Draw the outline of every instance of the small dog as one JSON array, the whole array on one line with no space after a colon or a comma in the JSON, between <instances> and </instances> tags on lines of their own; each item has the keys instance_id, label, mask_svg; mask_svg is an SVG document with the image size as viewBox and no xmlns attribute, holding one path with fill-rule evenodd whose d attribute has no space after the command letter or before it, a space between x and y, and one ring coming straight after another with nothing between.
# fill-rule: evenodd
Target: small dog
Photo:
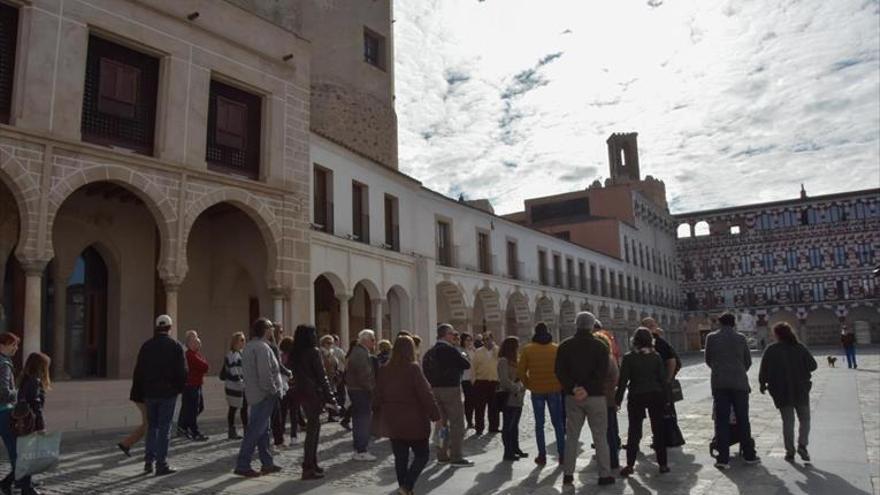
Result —
<instances>
[{"instance_id":1,"label":"small dog","mask_svg":"<svg viewBox=\"0 0 880 495\"><path fill-rule=\"evenodd\" d=\"M827 362L829 367L835 368L836 366L837 357L831 356L827 356Z\"/></svg>"}]
</instances>

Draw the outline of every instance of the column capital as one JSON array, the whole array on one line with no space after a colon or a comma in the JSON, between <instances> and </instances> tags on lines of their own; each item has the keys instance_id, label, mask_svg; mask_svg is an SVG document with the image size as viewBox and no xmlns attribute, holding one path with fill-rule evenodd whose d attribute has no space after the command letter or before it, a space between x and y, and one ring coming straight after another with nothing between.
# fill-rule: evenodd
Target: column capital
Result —
<instances>
[{"instance_id":1,"label":"column capital","mask_svg":"<svg viewBox=\"0 0 880 495\"><path fill-rule=\"evenodd\" d=\"M271 295L274 299L289 299L291 292L290 288L281 286L277 286L275 287L270 287L269 291Z\"/></svg>"},{"instance_id":2,"label":"column capital","mask_svg":"<svg viewBox=\"0 0 880 495\"><path fill-rule=\"evenodd\" d=\"M46 267L51 260L49 259L24 255L20 253L16 253L16 257L21 267L25 274L30 276L37 275L42 275Z\"/></svg>"},{"instance_id":3,"label":"column capital","mask_svg":"<svg viewBox=\"0 0 880 495\"><path fill-rule=\"evenodd\" d=\"M337 293L335 296L336 298L340 303L349 301L352 297L352 295L351 294L341 293Z\"/></svg>"}]
</instances>

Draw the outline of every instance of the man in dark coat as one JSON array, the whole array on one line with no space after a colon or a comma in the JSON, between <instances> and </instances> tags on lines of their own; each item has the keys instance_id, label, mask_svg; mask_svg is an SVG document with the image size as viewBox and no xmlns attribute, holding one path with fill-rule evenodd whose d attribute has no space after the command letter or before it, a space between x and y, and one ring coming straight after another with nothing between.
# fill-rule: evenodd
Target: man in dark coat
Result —
<instances>
[{"instance_id":1,"label":"man in dark coat","mask_svg":"<svg viewBox=\"0 0 880 495\"><path fill-rule=\"evenodd\" d=\"M155 462L155 475L160 476L176 472L167 465L167 454L169 442L169 435L177 398L182 393L187 375L187 369L183 348L169 335L173 322L169 315L160 315L155 321L155 335L141 346L133 375L133 390L143 397L147 413L148 427L145 443L145 472L151 473Z\"/></svg>"},{"instance_id":2,"label":"man in dark coat","mask_svg":"<svg viewBox=\"0 0 880 495\"><path fill-rule=\"evenodd\" d=\"M763 354L759 374L760 390L762 394L769 390L775 405L780 411L783 423L783 434L786 451L785 459L790 462L794 460L795 453L794 436L794 418L796 413L799 424L798 444L797 451L805 462L811 462L807 449L810 426L809 394L811 389L811 373L817 369L817 364L814 358L804 345L799 342L788 324L782 321L773 328L773 333L777 341L769 346Z\"/></svg>"}]
</instances>

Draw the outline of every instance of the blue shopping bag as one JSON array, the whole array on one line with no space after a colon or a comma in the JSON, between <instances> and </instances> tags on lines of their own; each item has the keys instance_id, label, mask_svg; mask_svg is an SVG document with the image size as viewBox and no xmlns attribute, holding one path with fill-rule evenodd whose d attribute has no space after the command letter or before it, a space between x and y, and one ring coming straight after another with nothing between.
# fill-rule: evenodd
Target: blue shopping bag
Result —
<instances>
[{"instance_id":1,"label":"blue shopping bag","mask_svg":"<svg viewBox=\"0 0 880 495\"><path fill-rule=\"evenodd\" d=\"M33 475L45 472L57 466L60 456L61 432L48 433L44 432L36 432L31 434L17 438L17 456L15 474L16 481L28 475Z\"/></svg>"}]
</instances>

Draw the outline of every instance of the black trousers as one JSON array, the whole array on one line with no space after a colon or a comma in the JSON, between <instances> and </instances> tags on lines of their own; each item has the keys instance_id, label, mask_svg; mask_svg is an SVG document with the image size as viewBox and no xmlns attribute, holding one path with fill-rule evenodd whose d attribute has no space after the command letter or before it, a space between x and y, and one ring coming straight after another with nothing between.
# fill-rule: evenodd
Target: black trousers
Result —
<instances>
[{"instance_id":1,"label":"black trousers","mask_svg":"<svg viewBox=\"0 0 880 495\"><path fill-rule=\"evenodd\" d=\"M474 382L475 410L475 427L478 433L484 432L485 424L485 417L488 407L488 425L489 431L500 431L500 410L495 395L498 385L497 381L478 380Z\"/></svg>"},{"instance_id":2,"label":"black trousers","mask_svg":"<svg viewBox=\"0 0 880 495\"><path fill-rule=\"evenodd\" d=\"M303 470L313 470L318 467L317 452L321 422L320 417L323 410L323 403L319 398L315 397L300 399L300 405L306 417L306 436L304 444L304 456L302 466Z\"/></svg>"},{"instance_id":3,"label":"black trousers","mask_svg":"<svg viewBox=\"0 0 880 495\"><path fill-rule=\"evenodd\" d=\"M651 428L654 439L654 447L658 463L661 467L667 465L667 454L664 424L664 410L666 399L664 392L630 395L627 405L628 418L627 461L627 466L634 466L639 449L639 444L642 438L643 421L647 412L650 419Z\"/></svg>"},{"instance_id":4,"label":"black trousers","mask_svg":"<svg viewBox=\"0 0 880 495\"><path fill-rule=\"evenodd\" d=\"M395 462L395 470L399 486L409 491L413 490L414 486L425 467L429 459L429 443L428 439L420 440L409 440L391 439L391 444ZM409 454L411 450L413 454L413 458L411 464L409 461Z\"/></svg>"},{"instance_id":5,"label":"black trousers","mask_svg":"<svg viewBox=\"0 0 880 495\"><path fill-rule=\"evenodd\" d=\"M473 427L474 423L475 402L473 384L470 380L463 380L461 384L464 397L464 408L465 420L467 428Z\"/></svg>"},{"instance_id":6,"label":"black trousers","mask_svg":"<svg viewBox=\"0 0 880 495\"><path fill-rule=\"evenodd\" d=\"M240 417L242 422L243 428L246 428L248 423L248 405L246 397L242 396L242 407L240 408ZM235 417L236 413L239 409L231 406L230 405L228 409L227 418L228 427L231 431L235 426Z\"/></svg>"}]
</instances>

